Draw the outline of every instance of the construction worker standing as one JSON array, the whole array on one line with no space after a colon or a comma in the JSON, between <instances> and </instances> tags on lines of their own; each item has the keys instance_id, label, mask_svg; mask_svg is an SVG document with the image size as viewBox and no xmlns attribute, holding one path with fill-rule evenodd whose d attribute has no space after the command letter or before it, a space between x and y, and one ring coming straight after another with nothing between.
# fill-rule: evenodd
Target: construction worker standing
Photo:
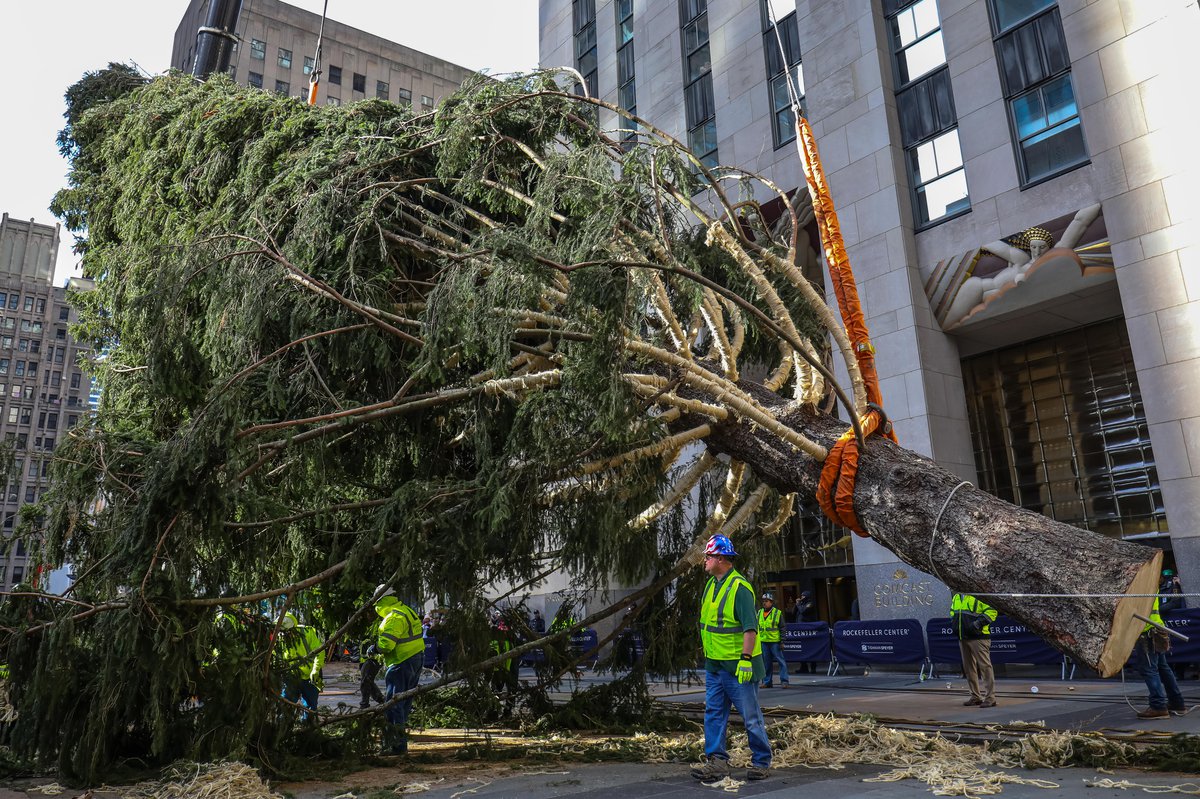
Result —
<instances>
[{"instance_id":1,"label":"construction worker standing","mask_svg":"<svg viewBox=\"0 0 1200 799\"><path fill-rule=\"evenodd\" d=\"M951 610L951 619L960 643L960 650L965 674L970 692L970 698L963 702L964 706L978 706L984 709L996 706L995 695L994 674L990 657L990 623L999 616L996 610L969 594L957 593L952 597Z\"/></svg>"},{"instance_id":2,"label":"construction worker standing","mask_svg":"<svg viewBox=\"0 0 1200 799\"><path fill-rule=\"evenodd\" d=\"M282 696L289 701L297 702L314 711L317 707L322 683L322 669L326 658L321 637L313 627L299 623L295 615L288 611L280 622L280 654L284 663ZM308 718L302 712L301 719Z\"/></svg>"},{"instance_id":3,"label":"construction worker standing","mask_svg":"<svg viewBox=\"0 0 1200 799\"><path fill-rule=\"evenodd\" d=\"M1149 708L1137 713L1138 719L1170 718L1171 714L1184 715L1187 711L1186 702L1180 690L1174 673L1167 661L1167 654L1170 648L1170 636L1152 624L1146 624L1136 646L1137 661L1148 690ZM1160 597L1156 597L1149 619L1156 624L1162 625Z\"/></svg>"},{"instance_id":4,"label":"construction worker standing","mask_svg":"<svg viewBox=\"0 0 1200 799\"><path fill-rule=\"evenodd\" d=\"M775 607L773 595L767 591L761 598L763 605L758 618L758 629L767 676L761 686L765 688L773 688L773 674L775 662L779 663L781 688L789 688L789 676L786 661L783 654L781 628L783 621L782 611Z\"/></svg>"},{"instance_id":5,"label":"construction worker standing","mask_svg":"<svg viewBox=\"0 0 1200 799\"><path fill-rule=\"evenodd\" d=\"M381 619L376 646L382 657L385 668L386 699L389 704L386 711L387 725L384 732L383 754L402 755L407 753L406 723L412 706L412 698L393 703L392 698L418 686L424 659L424 643L421 619L411 608L397 598L393 589L384 584L377 587L373 595L376 599L375 610Z\"/></svg>"},{"instance_id":6,"label":"construction worker standing","mask_svg":"<svg viewBox=\"0 0 1200 799\"><path fill-rule=\"evenodd\" d=\"M742 715L751 753L751 765L747 772L747 780L761 780L768 776L772 755L758 698L758 688L765 672L757 630L758 615L755 611L754 592L748 581L734 569L732 560L737 554L729 538L723 535L715 535L706 543L704 569L710 575L703 592L700 611L700 629L706 664L705 753L700 764L692 769L692 776L706 783L719 781L729 774L729 759L725 739L731 704Z\"/></svg>"}]
</instances>

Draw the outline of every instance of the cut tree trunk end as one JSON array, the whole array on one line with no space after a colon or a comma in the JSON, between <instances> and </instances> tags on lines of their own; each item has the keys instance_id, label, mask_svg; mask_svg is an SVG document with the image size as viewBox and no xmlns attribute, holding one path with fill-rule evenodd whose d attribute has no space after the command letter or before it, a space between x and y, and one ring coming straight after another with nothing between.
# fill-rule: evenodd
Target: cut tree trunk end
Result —
<instances>
[{"instance_id":1,"label":"cut tree trunk end","mask_svg":"<svg viewBox=\"0 0 1200 799\"><path fill-rule=\"evenodd\" d=\"M853 507L860 521L875 540L910 565L936 577L957 592L998 595L984 601L1021 622L1078 663L1109 677L1120 671L1144 625L1133 614L1149 615L1153 602L1155 592L1162 558L1162 551L1082 530L1004 502L969 484L955 489L963 480L924 457L876 436L869 439L860 460ZM749 463L760 478L782 493L794 491L813 499L822 465L752 424L732 421L719 426L706 442L711 449ZM802 408L747 380L738 385L775 413L781 422L827 447L846 429L846 423Z\"/></svg>"}]
</instances>

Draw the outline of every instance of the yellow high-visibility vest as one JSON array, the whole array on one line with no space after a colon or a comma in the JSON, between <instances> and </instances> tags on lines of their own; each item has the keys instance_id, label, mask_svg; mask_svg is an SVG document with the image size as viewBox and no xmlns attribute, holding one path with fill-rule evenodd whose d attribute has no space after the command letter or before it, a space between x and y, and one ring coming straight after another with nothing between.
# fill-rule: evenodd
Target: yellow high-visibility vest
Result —
<instances>
[{"instance_id":1,"label":"yellow high-visibility vest","mask_svg":"<svg viewBox=\"0 0 1200 799\"><path fill-rule=\"evenodd\" d=\"M726 575L718 593L716 578L710 577L705 589L700 616L700 631L706 657L715 660L739 660L742 653L744 631L735 618L734 600L738 589L743 586L753 595L753 588L736 570L732 570ZM761 655L761 643L756 635L752 656Z\"/></svg>"}]
</instances>

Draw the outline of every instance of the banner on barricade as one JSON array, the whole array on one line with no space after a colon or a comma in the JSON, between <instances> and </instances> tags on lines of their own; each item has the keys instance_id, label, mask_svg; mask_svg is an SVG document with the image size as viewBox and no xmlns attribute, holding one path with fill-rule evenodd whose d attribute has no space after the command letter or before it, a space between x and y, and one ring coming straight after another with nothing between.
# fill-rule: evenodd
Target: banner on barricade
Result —
<instances>
[{"instance_id":1,"label":"banner on barricade","mask_svg":"<svg viewBox=\"0 0 1200 799\"><path fill-rule=\"evenodd\" d=\"M435 666L437 662L437 639L431 635L424 638L424 651L423 666L426 668L431 668Z\"/></svg>"},{"instance_id":2,"label":"banner on barricade","mask_svg":"<svg viewBox=\"0 0 1200 799\"><path fill-rule=\"evenodd\" d=\"M1062 662L1063 655L1032 632L1024 624L1002 615L989 625L991 631L990 654L992 663L1037 664L1057 664ZM930 659L936 663L957 663L961 661L958 639L949 618L935 618L928 621L926 627Z\"/></svg>"},{"instance_id":3,"label":"banner on barricade","mask_svg":"<svg viewBox=\"0 0 1200 799\"><path fill-rule=\"evenodd\" d=\"M813 622L790 623L783 625L781 643L786 662L828 662L831 658L830 628L827 622Z\"/></svg>"},{"instance_id":4,"label":"banner on barricade","mask_svg":"<svg viewBox=\"0 0 1200 799\"><path fill-rule=\"evenodd\" d=\"M587 655L586 659L594 663L597 659L599 654L598 649L598 635L593 629L585 629L571 635L569 645L571 650L576 656L581 655Z\"/></svg>"},{"instance_id":5,"label":"banner on barricade","mask_svg":"<svg viewBox=\"0 0 1200 799\"><path fill-rule=\"evenodd\" d=\"M835 623L833 630L833 654L840 661L850 663L885 664L921 663L926 657L925 644L920 623L915 618L872 621L844 621Z\"/></svg>"},{"instance_id":6,"label":"banner on barricade","mask_svg":"<svg viewBox=\"0 0 1200 799\"><path fill-rule=\"evenodd\" d=\"M1167 656L1168 662L1177 663L1193 663L1200 662L1200 609L1188 609L1179 611L1174 611L1162 614L1165 625L1169 628L1188 636L1190 640L1186 642L1172 636L1170 644L1171 648Z\"/></svg>"}]
</instances>

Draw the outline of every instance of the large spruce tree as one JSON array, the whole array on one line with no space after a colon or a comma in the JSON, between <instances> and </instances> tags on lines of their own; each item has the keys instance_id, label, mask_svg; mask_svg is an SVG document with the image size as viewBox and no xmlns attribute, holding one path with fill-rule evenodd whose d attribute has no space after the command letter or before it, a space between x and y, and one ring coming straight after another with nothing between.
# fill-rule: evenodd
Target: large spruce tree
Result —
<instances>
[{"instance_id":1,"label":"large spruce tree","mask_svg":"<svg viewBox=\"0 0 1200 799\"><path fill-rule=\"evenodd\" d=\"M56 758L66 772L89 776L129 753L152 759L270 753L296 733L278 692L257 605L300 607L332 629L353 616L376 583L387 582L409 597L439 597L457 609L461 632L483 621L490 584L523 584L552 569L567 570L581 586L642 585L651 672L666 674L694 662L698 543L721 530L751 556L765 552L799 500L811 502L824 456L846 423L866 410L848 338L812 280L817 251L808 196L778 194L778 222L748 200L755 177L730 169L704 170L672 139L644 125L638 146L620 146L594 124L595 102L560 91L551 74L504 82L479 79L426 115L377 100L324 108L217 80L161 77L146 84L116 75L126 92L75 92L108 101L72 117L63 142L75 165L56 208L79 235L93 292L81 295L78 334L95 349L100 412L66 435L56 455L54 491L44 502L47 562L71 561L79 578L66 601L44 601L15 620L7 644L20 714L12 739L25 755ZM958 588L999 593L1138 592L1158 563L1152 551L1071 529L996 501L914 454L876 436L866 442L854 508L867 531L907 561ZM1128 610L1117 598L1049 598L995 601L1084 662L1105 670L1130 642L1112 634ZM1095 564L1078 573L1052 568L1067 548L1076 564L1089 552ZM832 383L830 351L852 376L845 391Z\"/></svg>"}]
</instances>

